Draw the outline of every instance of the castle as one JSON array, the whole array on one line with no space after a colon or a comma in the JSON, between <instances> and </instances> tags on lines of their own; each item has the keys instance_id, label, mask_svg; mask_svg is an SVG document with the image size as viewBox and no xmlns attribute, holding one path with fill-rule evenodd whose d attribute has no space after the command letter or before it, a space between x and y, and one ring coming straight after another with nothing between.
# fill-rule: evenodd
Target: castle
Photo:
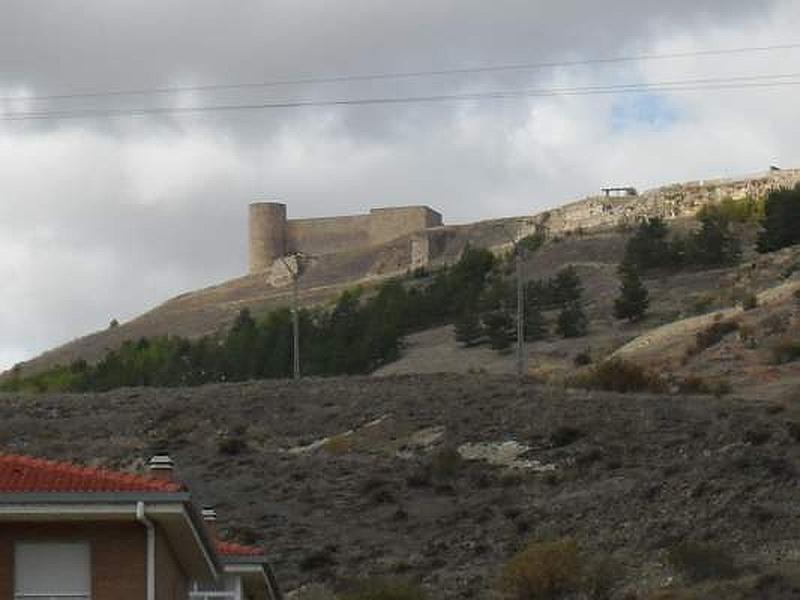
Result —
<instances>
[{"instance_id":1,"label":"castle","mask_svg":"<svg viewBox=\"0 0 800 600\"><path fill-rule=\"evenodd\" d=\"M267 273L272 285L286 285L291 274L280 258L299 253L315 257L354 254L390 244L394 246L393 260L375 270L374 275L425 267L434 262L445 263L456 260L466 242L477 243L491 249L509 244L509 237L518 239L539 230L553 236L568 235L573 232L606 230L635 223L644 218L661 217L668 220L694 216L703 207L726 199L761 198L773 189L792 187L800 182L800 169L783 170L772 168L767 172L734 179L715 179L665 186L639 193L629 187L604 189L604 193L533 215L466 225L444 226L441 214L426 206L375 208L365 215L287 220L285 204L270 202L257 202L250 205L249 224L249 270L251 274ZM624 191L624 195L613 195L608 192L619 189Z\"/></svg>"},{"instance_id":2,"label":"castle","mask_svg":"<svg viewBox=\"0 0 800 600\"><path fill-rule=\"evenodd\" d=\"M365 215L287 220L285 204L270 202L257 202L250 205L249 218L249 270L251 274L260 273L269 270L277 258L297 253L318 256L378 246L398 238L431 228L442 226L442 214L426 206L375 208Z\"/></svg>"}]
</instances>

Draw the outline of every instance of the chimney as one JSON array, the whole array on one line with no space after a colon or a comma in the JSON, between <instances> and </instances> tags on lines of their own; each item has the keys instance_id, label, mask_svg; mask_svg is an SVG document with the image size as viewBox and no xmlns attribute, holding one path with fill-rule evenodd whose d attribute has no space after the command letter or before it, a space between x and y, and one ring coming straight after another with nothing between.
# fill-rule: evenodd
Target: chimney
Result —
<instances>
[{"instance_id":1,"label":"chimney","mask_svg":"<svg viewBox=\"0 0 800 600\"><path fill-rule=\"evenodd\" d=\"M203 507L201 512L202 518L205 524L210 537L215 541L218 539L217 518L216 510L210 506Z\"/></svg>"},{"instance_id":2,"label":"chimney","mask_svg":"<svg viewBox=\"0 0 800 600\"><path fill-rule=\"evenodd\" d=\"M149 462L149 467L150 473L153 478L169 481L175 481L174 470L174 463L168 454L159 454L152 457Z\"/></svg>"}]
</instances>

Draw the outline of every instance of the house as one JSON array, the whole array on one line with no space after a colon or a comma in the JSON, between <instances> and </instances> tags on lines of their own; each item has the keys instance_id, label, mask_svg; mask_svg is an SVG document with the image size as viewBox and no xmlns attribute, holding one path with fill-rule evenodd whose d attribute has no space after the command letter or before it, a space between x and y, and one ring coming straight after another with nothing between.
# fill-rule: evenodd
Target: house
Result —
<instances>
[{"instance_id":1,"label":"house","mask_svg":"<svg viewBox=\"0 0 800 600\"><path fill-rule=\"evenodd\" d=\"M59 600L280 600L280 592L263 550L219 540L216 535L216 515L213 510L199 511L186 487L174 478L172 461L164 455L151 458L148 477L11 454L0 454L0 598Z\"/></svg>"}]
</instances>

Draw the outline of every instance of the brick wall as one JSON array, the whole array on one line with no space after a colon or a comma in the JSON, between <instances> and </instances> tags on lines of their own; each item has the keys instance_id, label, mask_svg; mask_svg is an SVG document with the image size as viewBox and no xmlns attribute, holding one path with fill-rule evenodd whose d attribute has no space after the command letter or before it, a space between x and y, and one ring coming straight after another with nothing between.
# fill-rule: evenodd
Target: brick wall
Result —
<instances>
[{"instance_id":1,"label":"brick wall","mask_svg":"<svg viewBox=\"0 0 800 600\"><path fill-rule=\"evenodd\" d=\"M13 598L14 556L14 541L85 541L90 544L92 563L92 600L144 600L146 592L146 537L144 528L136 523L100 522L96 523L46 523L26 524L0 523L0 598Z\"/></svg>"},{"instance_id":2,"label":"brick wall","mask_svg":"<svg viewBox=\"0 0 800 600\"><path fill-rule=\"evenodd\" d=\"M158 533L156 537L156 600L185 600L188 596L188 582L176 559L175 555L164 534Z\"/></svg>"},{"instance_id":3,"label":"brick wall","mask_svg":"<svg viewBox=\"0 0 800 600\"><path fill-rule=\"evenodd\" d=\"M14 542L19 541L84 541L90 544L92 564L92 600L144 600L146 596L146 529L138 523L109 522L90 523L0 523L0 599L13 599L14 557ZM186 600L188 584L164 536L157 534L156 557L157 589L157 600Z\"/></svg>"}]
</instances>

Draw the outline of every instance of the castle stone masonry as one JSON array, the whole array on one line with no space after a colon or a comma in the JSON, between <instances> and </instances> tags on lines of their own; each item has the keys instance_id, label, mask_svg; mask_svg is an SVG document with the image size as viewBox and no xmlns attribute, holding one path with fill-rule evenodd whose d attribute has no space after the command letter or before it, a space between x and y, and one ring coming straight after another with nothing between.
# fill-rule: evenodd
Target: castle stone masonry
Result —
<instances>
[{"instance_id":1,"label":"castle stone masonry","mask_svg":"<svg viewBox=\"0 0 800 600\"><path fill-rule=\"evenodd\" d=\"M771 169L767 172L734 179L716 179L665 186L639 193L632 188L604 188L602 195L591 196L541 213L498 221L488 221L465 225L443 226L441 214L426 206L393 207L372 209L369 214L339 217L287 220L285 204L259 201L250 205L250 274L266 274L271 285L281 288L291 282L291 266L278 259L297 253L319 257L380 248L391 242L395 246L392 260L375 267L374 275L425 267L437 261L443 264L456 259L468 240L497 249L508 244L508 235L520 238L538 231L555 236L581 231L596 231L631 225L646 218L660 217L668 220L694 216L703 207L727 199L762 198L772 190L792 187L800 182L800 169ZM513 226L514 232L505 229L505 225Z\"/></svg>"},{"instance_id":2,"label":"castle stone masonry","mask_svg":"<svg viewBox=\"0 0 800 600\"><path fill-rule=\"evenodd\" d=\"M249 223L250 243L249 249L250 263L250 273L260 273L269 270L276 259L296 253L323 255L378 246L398 238L442 225L442 215L427 206L416 206L381 208L371 209L369 214L352 216L287 220L285 204L269 202L257 202L250 205Z\"/></svg>"}]
</instances>

